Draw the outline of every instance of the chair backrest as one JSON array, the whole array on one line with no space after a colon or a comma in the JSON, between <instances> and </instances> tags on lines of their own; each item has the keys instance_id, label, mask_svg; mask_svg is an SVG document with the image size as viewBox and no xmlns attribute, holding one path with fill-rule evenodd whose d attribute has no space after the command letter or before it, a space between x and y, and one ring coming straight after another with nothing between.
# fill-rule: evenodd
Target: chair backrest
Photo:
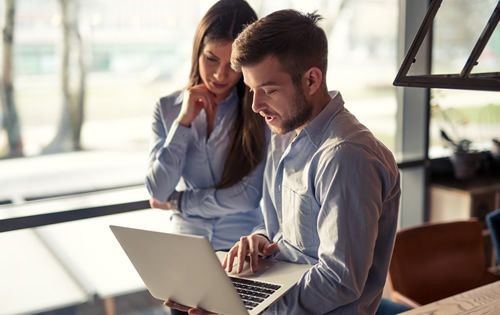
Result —
<instances>
[{"instance_id":1,"label":"chair backrest","mask_svg":"<svg viewBox=\"0 0 500 315\"><path fill-rule=\"evenodd\" d=\"M488 213L485 218L488 228L490 232L492 242L495 253L496 261L497 265L500 265L500 209L496 209L496 210Z\"/></svg>"},{"instance_id":2,"label":"chair backrest","mask_svg":"<svg viewBox=\"0 0 500 315\"><path fill-rule=\"evenodd\" d=\"M390 267L390 276L394 290L420 304L425 304L495 281L495 277L487 272L483 242L481 224L475 220L444 223L430 223L402 230L397 233L394 250Z\"/></svg>"}]
</instances>

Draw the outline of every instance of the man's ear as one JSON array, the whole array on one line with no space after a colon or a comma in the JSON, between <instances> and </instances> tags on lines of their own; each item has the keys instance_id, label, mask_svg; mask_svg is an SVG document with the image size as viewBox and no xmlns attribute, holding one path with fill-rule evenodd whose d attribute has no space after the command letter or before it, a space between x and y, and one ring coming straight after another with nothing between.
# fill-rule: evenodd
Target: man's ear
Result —
<instances>
[{"instance_id":1,"label":"man's ear","mask_svg":"<svg viewBox=\"0 0 500 315\"><path fill-rule=\"evenodd\" d=\"M304 74L304 79L305 93L308 95L312 95L316 93L321 86L323 79L323 75L321 70L317 67L310 67Z\"/></svg>"}]
</instances>

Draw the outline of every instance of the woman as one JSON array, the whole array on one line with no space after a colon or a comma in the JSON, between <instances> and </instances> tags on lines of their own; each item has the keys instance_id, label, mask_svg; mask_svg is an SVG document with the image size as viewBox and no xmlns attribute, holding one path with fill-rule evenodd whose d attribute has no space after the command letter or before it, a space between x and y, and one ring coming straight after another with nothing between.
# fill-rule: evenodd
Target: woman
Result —
<instances>
[{"instance_id":1,"label":"woman","mask_svg":"<svg viewBox=\"0 0 500 315\"><path fill-rule=\"evenodd\" d=\"M244 0L220 0L211 7L198 25L193 45L192 64L187 88L160 99L155 109L153 126L154 144L150 156L150 165L146 179L146 184L151 196L150 203L152 207L173 210L171 219L174 232L207 236L215 250L229 249L240 236L248 234L262 219L259 207L266 140L265 126L261 118L251 111L252 97L249 90L244 84L241 74L233 71L230 66L231 44L244 27L257 19L256 14Z\"/></svg>"}]
</instances>

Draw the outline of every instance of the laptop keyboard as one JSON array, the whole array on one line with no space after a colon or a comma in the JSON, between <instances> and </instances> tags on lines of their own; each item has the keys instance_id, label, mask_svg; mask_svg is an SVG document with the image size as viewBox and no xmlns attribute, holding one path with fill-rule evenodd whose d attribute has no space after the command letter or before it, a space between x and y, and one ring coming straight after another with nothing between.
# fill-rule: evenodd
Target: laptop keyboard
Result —
<instances>
[{"instance_id":1,"label":"laptop keyboard","mask_svg":"<svg viewBox=\"0 0 500 315\"><path fill-rule=\"evenodd\" d=\"M256 306L281 287L280 285L273 284L251 280L238 278L234 277L229 277L232 281L246 308L246 309L250 310L256 307Z\"/></svg>"}]
</instances>

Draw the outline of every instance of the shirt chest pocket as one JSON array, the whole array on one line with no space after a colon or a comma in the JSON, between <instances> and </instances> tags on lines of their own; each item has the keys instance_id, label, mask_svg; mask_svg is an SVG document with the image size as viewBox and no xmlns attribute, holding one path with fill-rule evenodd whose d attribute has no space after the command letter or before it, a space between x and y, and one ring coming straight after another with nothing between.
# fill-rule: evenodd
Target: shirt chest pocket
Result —
<instances>
[{"instance_id":1,"label":"shirt chest pocket","mask_svg":"<svg viewBox=\"0 0 500 315\"><path fill-rule=\"evenodd\" d=\"M318 239L316 226L316 218L312 206L313 204L310 196L304 193L300 193L298 189L294 189L289 187L283 186L282 222L283 234L284 240L285 240L292 245L302 250L310 249L318 244Z\"/></svg>"}]
</instances>

